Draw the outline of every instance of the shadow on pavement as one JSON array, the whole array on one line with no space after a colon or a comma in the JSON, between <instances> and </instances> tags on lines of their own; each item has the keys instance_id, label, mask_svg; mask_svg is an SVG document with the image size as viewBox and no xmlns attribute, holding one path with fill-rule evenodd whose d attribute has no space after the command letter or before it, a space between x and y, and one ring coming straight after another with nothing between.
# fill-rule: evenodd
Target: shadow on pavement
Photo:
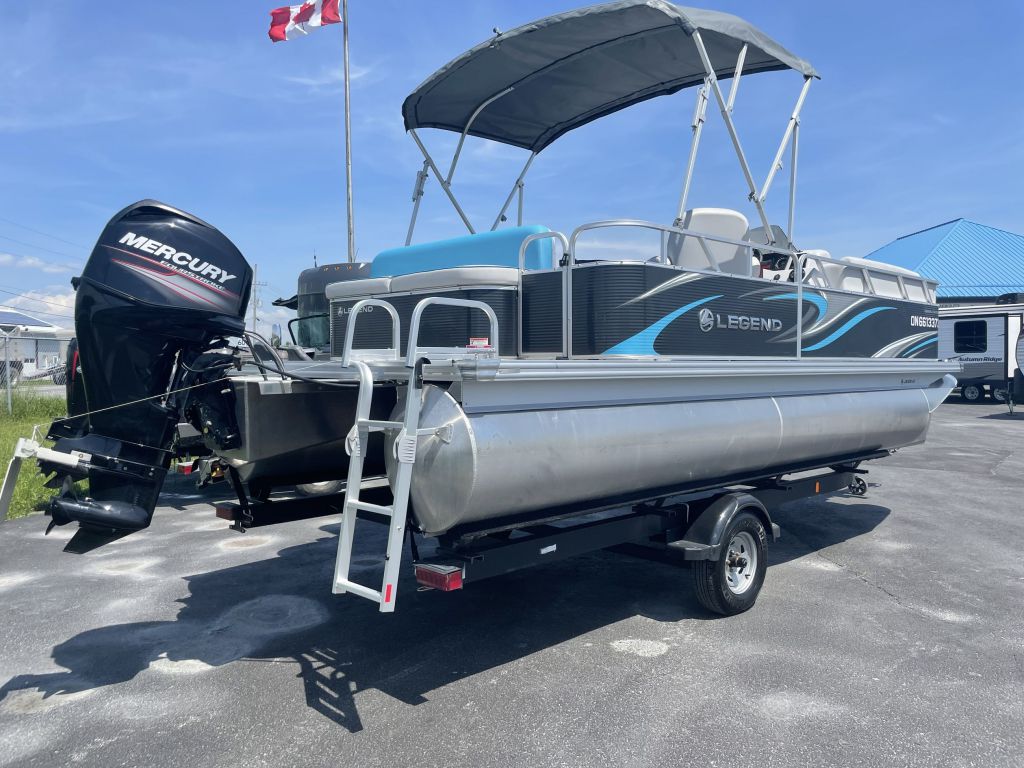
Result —
<instances>
[{"instance_id":1,"label":"shadow on pavement","mask_svg":"<svg viewBox=\"0 0 1024 768\"><path fill-rule=\"evenodd\" d=\"M829 500L818 499L792 503L774 511L771 518L783 529L781 539L769 551L769 565L782 564L871 532L889 516L890 512L888 508L869 503L839 504Z\"/></svg>"},{"instance_id":2,"label":"shadow on pavement","mask_svg":"<svg viewBox=\"0 0 1024 768\"><path fill-rule=\"evenodd\" d=\"M1007 421L1024 420L1024 414L1019 409L1013 414L1011 414L1007 411L987 414L979 417L986 420Z\"/></svg>"},{"instance_id":3,"label":"shadow on pavement","mask_svg":"<svg viewBox=\"0 0 1024 768\"><path fill-rule=\"evenodd\" d=\"M353 733L363 728L354 696L361 690L376 689L412 706L426 702L428 692L638 615L665 622L712 618L694 599L688 572L675 567L603 552L530 569L471 585L459 593L419 592L410 574L400 582L397 613L385 615L368 601L323 595L333 570L337 525L321 527L328 536L281 550L276 557L187 577L190 592L175 620L119 624L85 631L53 647L52 658L68 672L15 676L0 688L0 700L13 692L37 688L45 697L118 684L133 679L152 664L182 664L181 670L201 674L238 660L297 662L308 706ZM776 513L785 535L771 558L777 564L869 532L887 517L888 510L869 504L841 505L819 500ZM357 579L371 584L379 580L376 559L364 553L384 550L383 536L371 528L355 561Z\"/></svg>"}]
</instances>

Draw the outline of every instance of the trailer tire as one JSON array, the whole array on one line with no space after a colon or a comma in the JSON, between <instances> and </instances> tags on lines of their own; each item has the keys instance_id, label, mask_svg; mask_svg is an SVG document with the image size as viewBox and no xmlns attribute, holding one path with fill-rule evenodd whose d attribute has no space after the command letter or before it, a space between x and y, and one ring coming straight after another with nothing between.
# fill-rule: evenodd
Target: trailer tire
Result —
<instances>
[{"instance_id":1,"label":"trailer tire","mask_svg":"<svg viewBox=\"0 0 1024 768\"><path fill-rule=\"evenodd\" d=\"M297 494L304 497L311 497L336 494L341 493L344 489L344 481L340 480L329 480L303 484L296 484L295 489Z\"/></svg>"},{"instance_id":2,"label":"trailer tire","mask_svg":"<svg viewBox=\"0 0 1024 768\"><path fill-rule=\"evenodd\" d=\"M726 616L736 615L749 609L754 605L765 578L767 567L766 549L767 533L761 520L750 512L740 512L733 519L726 530L718 558L696 562L693 567L694 584L697 597L702 606L711 611Z\"/></svg>"},{"instance_id":3,"label":"trailer tire","mask_svg":"<svg viewBox=\"0 0 1024 768\"><path fill-rule=\"evenodd\" d=\"M975 384L966 384L961 387L961 397L965 402L972 403L978 403L984 398L984 391L981 385Z\"/></svg>"},{"instance_id":4,"label":"trailer tire","mask_svg":"<svg viewBox=\"0 0 1024 768\"><path fill-rule=\"evenodd\" d=\"M999 403L1006 403L1008 399L1008 389L994 388L989 393L992 400Z\"/></svg>"}]
</instances>

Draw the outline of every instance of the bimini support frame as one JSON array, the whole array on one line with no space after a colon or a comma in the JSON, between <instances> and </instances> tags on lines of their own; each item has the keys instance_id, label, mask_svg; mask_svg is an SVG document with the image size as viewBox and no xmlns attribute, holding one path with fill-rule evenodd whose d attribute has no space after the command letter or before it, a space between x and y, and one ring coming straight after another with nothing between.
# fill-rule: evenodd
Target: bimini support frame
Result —
<instances>
[{"instance_id":1,"label":"bimini support frame","mask_svg":"<svg viewBox=\"0 0 1024 768\"><path fill-rule=\"evenodd\" d=\"M475 230L469 220L452 191L450 185L442 175L426 148L418 136L415 129L409 129L409 133L425 158L426 164L433 173L465 225L471 234L475 234ZM413 218L411 222L408 236L410 241L415 222L415 216L418 211L418 198L415 202Z\"/></svg>"},{"instance_id":2,"label":"bimini support frame","mask_svg":"<svg viewBox=\"0 0 1024 768\"><path fill-rule=\"evenodd\" d=\"M425 160L421 169L417 173L412 196L413 208L405 242L406 247L410 245L412 239L420 205L424 192L425 184L429 176L429 161Z\"/></svg>"},{"instance_id":3,"label":"bimini support frame","mask_svg":"<svg viewBox=\"0 0 1024 768\"><path fill-rule=\"evenodd\" d=\"M514 90L513 87L509 87L490 97L484 101L474 110L466 124L460 136L449 170L446 181L450 186L466 138L471 127L480 113L490 104L498 99Z\"/></svg>"},{"instance_id":4,"label":"bimini support frame","mask_svg":"<svg viewBox=\"0 0 1024 768\"><path fill-rule=\"evenodd\" d=\"M532 152L528 158L522 170L516 180L511 190L491 227L491 231L496 230L503 219L506 211L516 193L519 192L519 200L518 225L522 224L523 199L524 179L537 154L536 152Z\"/></svg>"},{"instance_id":5,"label":"bimini support frame","mask_svg":"<svg viewBox=\"0 0 1024 768\"><path fill-rule=\"evenodd\" d=\"M770 224L763 205L758 196L758 190L744 152L734 123L731 116L730 104L723 94L703 40L699 31L695 30L692 34L692 38L705 68L707 79L714 94L731 139L745 179L749 190L748 199L754 204L766 232L770 232ZM741 50L738 58L745 58L746 45Z\"/></svg>"},{"instance_id":6,"label":"bimini support frame","mask_svg":"<svg viewBox=\"0 0 1024 768\"><path fill-rule=\"evenodd\" d=\"M798 125L801 110L813 78L806 77L801 91L788 123L774 159L758 197L759 201L763 204L776 174L782 167L782 157ZM794 141L794 149L796 145Z\"/></svg>"},{"instance_id":7,"label":"bimini support frame","mask_svg":"<svg viewBox=\"0 0 1024 768\"><path fill-rule=\"evenodd\" d=\"M710 80L706 77L703 85L698 91L693 121L691 127L693 132L683 188L681 195L674 226L678 227L682 226L703 128L706 121L706 115ZM730 115L732 113L748 49L748 45L744 45L738 55L727 103L727 109Z\"/></svg>"},{"instance_id":8,"label":"bimini support frame","mask_svg":"<svg viewBox=\"0 0 1024 768\"><path fill-rule=\"evenodd\" d=\"M692 36L706 72L704 84L698 92L692 128L693 134L682 192L675 222L676 227L682 226L684 216L706 113L709 89L714 93L748 187L748 198L754 205L770 243L774 243L772 229L768 220L764 204L777 172L782 168L782 158L792 139L792 166L790 175L789 206L787 235L791 245L795 213L795 195L798 142L797 136L801 111L813 77L806 76L796 104L793 109L770 169L759 191L742 147L732 114L748 49L747 45L743 46L738 54L728 98L724 97L705 45L698 30Z\"/></svg>"},{"instance_id":9,"label":"bimini support frame","mask_svg":"<svg viewBox=\"0 0 1024 768\"><path fill-rule=\"evenodd\" d=\"M411 244L425 183L431 170L470 233L475 234L475 230L458 201L452 189L452 181L468 134L475 120L487 106L514 90L514 87L508 87L484 100L473 112L462 131L451 161L447 175L442 176L435 162L414 129L408 131L425 158L423 167L417 174L412 197L413 208L405 244ZM524 179L537 154L534 150L530 155L499 212L491 228L491 232L497 229L514 197L518 194L518 225L522 224L523 213Z\"/></svg>"},{"instance_id":10,"label":"bimini support frame","mask_svg":"<svg viewBox=\"0 0 1024 768\"><path fill-rule=\"evenodd\" d=\"M683 186L677 211L677 215L674 222L674 226L679 227L683 225L683 217L685 213L700 142L706 117L708 98L709 83L706 78L703 86L698 90L693 119L691 125L692 134L691 143Z\"/></svg>"},{"instance_id":11,"label":"bimini support frame","mask_svg":"<svg viewBox=\"0 0 1024 768\"><path fill-rule=\"evenodd\" d=\"M797 166L799 146L799 118L797 118L794 124L791 152L792 152L790 174L789 201L789 212L786 232L790 242L785 245L790 248L793 248L796 194L797 176Z\"/></svg>"}]
</instances>

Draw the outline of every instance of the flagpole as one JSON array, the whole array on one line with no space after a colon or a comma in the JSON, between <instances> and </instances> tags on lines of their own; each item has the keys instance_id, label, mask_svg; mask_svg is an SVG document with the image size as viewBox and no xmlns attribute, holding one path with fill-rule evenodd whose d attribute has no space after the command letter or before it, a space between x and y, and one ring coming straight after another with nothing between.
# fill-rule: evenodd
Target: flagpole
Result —
<instances>
[{"instance_id":1,"label":"flagpole","mask_svg":"<svg viewBox=\"0 0 1024 768\"><path fill-rule=\"evenodd\" d=\"M349 35L347 5L347 0L342 0L343 45L344 51L344 79L345 155L348 241L348 261L351 263L355 261L355 238L352 185L351 121L350 94L349 45Z\"/></svg>"}]
</instances>

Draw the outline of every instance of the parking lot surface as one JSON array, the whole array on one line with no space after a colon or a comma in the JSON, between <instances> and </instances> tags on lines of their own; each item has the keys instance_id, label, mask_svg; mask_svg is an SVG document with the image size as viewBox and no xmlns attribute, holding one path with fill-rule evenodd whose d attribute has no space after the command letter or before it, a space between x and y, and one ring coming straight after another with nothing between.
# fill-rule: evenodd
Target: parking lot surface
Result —
<instances>
[{"instance_id":1,"label":"parking lot surface","mask_svg":"<svg viewBox=\"0 0 1024 768\"><path fill-rule=\"evenodd\" d=\"M774 511L783 538L769 550L771 566L760 600L748 614L715 618L697 605L688 571L607 552L487 580L451 594L418 590L409 573L401 581L396 614L380 615L368 601L329 594L338 519L326 517L235 533L213 515L210 499L181 478L168 485L152 528L81 556L61 552L71 528L42 536L47 519L39 516L0 524L0 764L23 766L401 766L954 765L1021 766L1024 746L1024 413L1010 418L1003 406L947 404L938 409L928 443L870 465L868 495L806 499ZM384 541L374 526L363 526L355 563L370 580Z\"/></svg>"}]
</instances>

